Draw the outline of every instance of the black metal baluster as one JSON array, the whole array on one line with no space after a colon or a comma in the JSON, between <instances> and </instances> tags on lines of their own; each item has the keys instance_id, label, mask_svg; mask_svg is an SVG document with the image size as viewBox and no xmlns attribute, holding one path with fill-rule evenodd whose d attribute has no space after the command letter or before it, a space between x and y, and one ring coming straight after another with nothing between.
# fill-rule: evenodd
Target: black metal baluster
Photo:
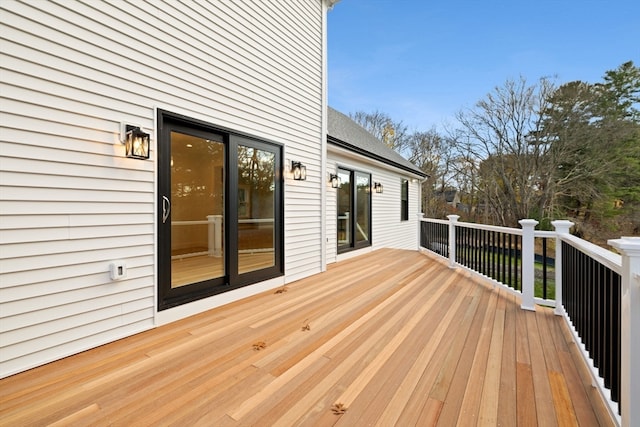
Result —
<instances>
[{"instance_id":1,"label":"black metal baluster","mask_svg":"<svg viewBox=\"0 0 640 427\"><path fill-rule=\"evenodd\" d=\"M612 399L617 402L620 402L621 376L621 279L620 275L616 274L611 280L612 284L611 288L613 293L612 300L614 301L612 313L612 321L614 328L612 328L612 338L614 339L614 343L611 347L614 352L612 356L612 363L614 363L612 379L611 383ZM610 276L614 276L614 272L612 271Z\"/></svg>"},{"instance_id":2,"label":"black metal baluster","mask_svg":"<svg viewBox=\"0 0 640 427\"><path fill-rule=\"evenodd\" d=\"M514 269L513 274L514 272L514 289L521 290L518 280L519 276L519 271L521 267L521 261L520 236L514 236L515 244L515 250Z\"/></svg>"},{"instance_id":3,"label":"black metal baluster","mask_svg":"<svg viewBox=\"0 0 640 427\"><path fill-rule=\"evenodd\" d=\"M547 239L544 237L542 237L542 285L543 299L547 300Z\"/></svg>"},{"instance_id":4,"label":"black metal baluster","mask_svg":"<svg viewBox=\"0 0 640 427\"><path fill-rule=\"evenodd\" d=\"M489 253L490 259L490 277L492 277L495 281L496 277L496 268L495 264L496 260L496 255L495 257L496 252L495 231L491 231L490 234L490 249Z\"/></svg>"}]
</instances>

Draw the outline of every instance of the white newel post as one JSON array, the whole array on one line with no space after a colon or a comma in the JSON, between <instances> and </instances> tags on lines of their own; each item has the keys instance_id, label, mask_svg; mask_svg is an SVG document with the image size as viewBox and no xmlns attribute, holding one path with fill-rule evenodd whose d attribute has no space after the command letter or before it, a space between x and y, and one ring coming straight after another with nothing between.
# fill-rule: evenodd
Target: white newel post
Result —
<instances>
[{"instance_id":1,"label":"white newel post","mask_svg":"<svg viewBox=\"0 0 640 427\"><path fill-rule=\"evenodd\" d=\"M208 255L215 257L222 257L222 215L207 215L208 227Z\"/></svg>"},{"instance_id":2,"label":"white newel post","mask_svg":"<svg viewBox=\"0 0 640 427\"><path fill-rule=\"evenodd\" d=\"M424 217L424 213L421 212L416 214L417 216L417 227L418 225L417 234L418 238L417 239L417 249L419 252L421 247L422 233L422 220Z\"/></svg>"},{"instance_id":3,"label":"white newel post","mask_svg":"<svg viewBox=\"0 0 640 427\"><path fill-rule=\"evenodd\" d=\"M640 362L640 237L623 237L619 239L608 240L608 244L617 249L621 254L622 259L621 292L621 417L623 427L640 426L640 420Z\"/></svg>"},{"instance_id":4,"label":"white newel post","mask_svg":"<svg viewBox=\"0 0 640 427\"><path fill-rule=\"evenodd\" d=\"M521 308L527 310L535 311L534 294L535 272L534 266L535 262L535 253L534 249L535 239L535 228L539 221L532 219L524 219L519 221L523 231L522 240L522 299Z\"/></svg>"},{"instance_id":5,"label":"white newel post","mask_svg":"<svg viewBox=\"0 0 640 427\"><path fill-rule=\"evenodd\" d=\"M559 236L561 234L569 234L570 229L574 224L573 222L566 220L557 220L551 222L557 235L555 243L555 296L556 304L554 312L557 315L562 315L564 311L562 303L562 242Z\"/></svg>"},{"instance_id":6,"label":"white newel post","mask_svg":"<svg viewBox=\"0 0 640 427\"><path fill-rule=\"evenodd\" d=\"M455 244L456 240L455 235L455 226L457 222L460 217L459 215L448 215L449 223L449 268L456 268L456 248Z\"/></svg>"}]
</instances>

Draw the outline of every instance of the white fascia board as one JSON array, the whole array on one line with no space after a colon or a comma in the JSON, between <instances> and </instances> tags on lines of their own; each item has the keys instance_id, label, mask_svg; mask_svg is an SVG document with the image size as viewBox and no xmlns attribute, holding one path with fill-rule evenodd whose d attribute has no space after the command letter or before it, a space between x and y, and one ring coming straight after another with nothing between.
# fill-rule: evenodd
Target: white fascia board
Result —
<instances>
[{"instance_id":1,"label":"white fascia board","mask_svg":"<svg viewBox=\"0 0 640 427\"><path fill-rule=\"evenodd\" d=\"M391 171L399 175L408 176L422 181L425 178L420 175L392 165L359 154L341 147L336 146L332 144L327 144L327 152L333 153L341 156L357 160L361 162L370 164L383 169Z\"/></svg>"}]
</instances>

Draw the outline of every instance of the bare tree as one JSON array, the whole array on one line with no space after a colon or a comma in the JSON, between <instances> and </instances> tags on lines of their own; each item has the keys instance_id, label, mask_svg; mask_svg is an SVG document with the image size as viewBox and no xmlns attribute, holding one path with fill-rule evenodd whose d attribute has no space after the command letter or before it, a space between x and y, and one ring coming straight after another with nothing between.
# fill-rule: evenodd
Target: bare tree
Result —
<instances>
[{"instance_id":1,"label":"bare tree","mask_svg":"<svg viewBox=\"0 0 640 427\"><path fill-rule=\"evenodd\" d=\"M378 139L393 149L400 153L405 149L407 144L408 132L408 127L401 121L395 121L387 114L376 110L372 113L368 113L360 111L350 114L350 118L359 124L363 127Z\"/></svg>"},{"instance_id":2,"label":"bare tree","mask_svg":"<svg viewBox=\"0 0 640 427\"><path fill-rule=\"evenodd\" d=\"M538 84L529 86L523 77L518 80L509 80L501 87L497 87L474 107L458 113L457 118L462 127L458 135L458 151L466 152L479 163L478 174L478 185L481 209L487 214L487 219L501 225L516 226L519 219L526 218L536 212L541 211L539 177L544 174L545 158L550 145L532 142L531 135L538 135L541 128L540 111L544 109L554 88L553 84L547 79L541 79Z\"/></svg>"},{"instance_id":3,"label":"bare tree","mask_svg":"<svg viewBox=\"0 0 640 427\"><path fill-rule=\"evenodd\" d=\"M461 215L464 219L476 221L480 219L479 215L487 212L478 209L481 204L480 195L480 169L481 161L475 156L470 148L470 142L462 137L458 131L453 131L448 138L449 143L448 146L453 160L451 164L452 172L452 178L460 193L460 198L462 205L460 211L456 213ZM482 217L486 221L486 217Z\"/></svg>"},{"instance_id":4,"label":"bare tree","mask_svg":"<svg viewBox=\"0 0 640 427\"><path fill-rule=\"evenodd\" d=\"M441 217L447 214L447 204L444 198L445 191L453 188L453 183L451 179L451 164L452 160L449 142L433 128L425 132L415 132L408 137L405 150L409 160L417 166L428 175L422 187L422 210L428 217Z\"/></svg>"}]
</instances>

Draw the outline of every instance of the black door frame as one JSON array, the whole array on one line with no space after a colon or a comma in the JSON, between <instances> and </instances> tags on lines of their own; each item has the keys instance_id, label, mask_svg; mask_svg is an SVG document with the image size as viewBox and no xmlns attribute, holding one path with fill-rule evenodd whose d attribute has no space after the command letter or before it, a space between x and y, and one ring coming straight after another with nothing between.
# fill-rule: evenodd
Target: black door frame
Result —
<instances>
[{"instance_id":1,"label":"black door frame","mask_svg":"<svg viewBox=\"0 0 640 427\"><path fill-rule=\"evenodd\" d=\"M238 273L238 221L231 221L232 218L238 219L238 197L237 184L239 180L237 164L233 161L227 175L229 185L234 185L233 190L228 193L228 203L231 207L227 224L228 235L232 237L228 241L228 256L232 268L228 269L229 281L229 289L233 289L284 275L284 199L283 164L282 160L283 152L283 147L269 142L235 134L230 136L229 159L238 159L238 146L241 145L275 153L275 175L274 180L276 184L274 190L275 203L274 210L274 266L241 274Z\"/></svg>"},{"instance_id":2,"label":"black door frame","mask_svg":"<svg viewBox=\"0 0 640 427\"><path fill-rule=\"evenodd\" d=\"M284 208L283 145L239 133L199 120L164 110L158 109L157 114L158 131L157 165L158 241L158 311L163 310L255 283L284 275ZM171 199L170 167L171 162L170 135L173 130L200 137L213 134L222 135L225 146L225 155L224 166L226 173L224 189L225 193L224 220L224 240L225 276L171 289L171 213L163 220L163 204L165 196ZM238 222L232 219L238 219L237 164L238 144L274 152L276 161L275 170L274 243L275 266L238 275Z\"/></svg>"},{"instance_id":3,"label":"black door frame","mask_svg":"<svg viewBox=\"0 0 640 427\"><path fill-rule=\"evenodd\" d=\"M348 245L337 245L337 253L339 254L348 252L354 250L369 247L372 245L372 198L371 191L369 191L368 196L369 211L368 214L368 240L357 243L356 236L357 210L358 195L357 194L357 175L367 176L369 181L369 190L371 190L371 181L372 177L371 173L361 171L342 166L338 166L338 169L349 173L350 178L349 183L351 187L350 195L351 213L349 220L349 226L351 230L350 237L350 241ZM335 215L339 215L339 202L336 201L337 210Z\"/></svg>"}]
</instances>

